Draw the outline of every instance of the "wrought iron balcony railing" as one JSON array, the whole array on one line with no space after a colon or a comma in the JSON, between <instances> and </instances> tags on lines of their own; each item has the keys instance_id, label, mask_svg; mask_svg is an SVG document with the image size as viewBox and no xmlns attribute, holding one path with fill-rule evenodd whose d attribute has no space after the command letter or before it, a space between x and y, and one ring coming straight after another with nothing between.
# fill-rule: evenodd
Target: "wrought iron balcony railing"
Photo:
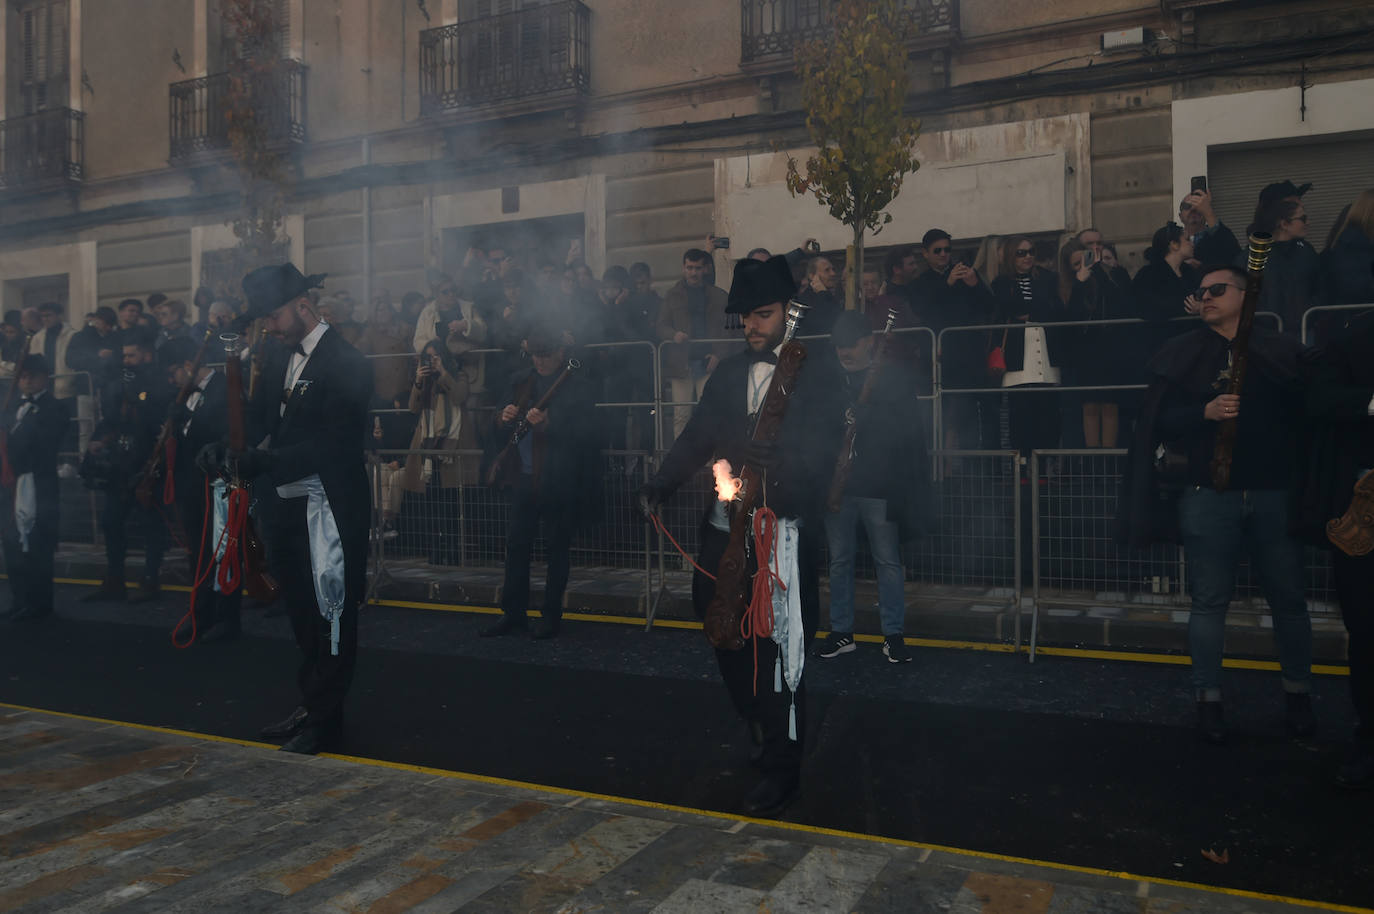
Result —
<instances>
[{"instance_id":1,"label":"wrought iron balcony railing","mask_svg":"<svg viewBox=\"0 0 1374 914\"><path fill-rule=\"evenodd\" d=\"M420 41L420 86L422 115L434 115L483 106L508 106L539 99L553 100L587 92L589 84L589 9L579 0L561 0L516 11L461 21L453 25L422 31Z\"/></svg>"},{"instance_id":2,"label":"wrought iron balcony railing","mask_svg":"<svg viewBox=\"0 0 1374 914\"><path fill-rule=\"evenodd\" d=\"M825 36L832 28L830 0L741 0L742 18L742 65L766 64L789 60L794 48L799 44ZM948 44L958 37L958 0L902 0L902 6L913 28L912 46L939 46Z\"/></svg>"},{"instance_id":3,"label":"wrought iron balcony railing","mask_svg":"<svg viewBox=\"0 0 1374 914\"><path fill-rule=\"evenodd\" d=\"M230 105L234 103L231 95L230 74L226 72L170 84L169 88L170 138L170 161L179 164L230 147L229 124ZM284 144L304 142L306 134L305 64L284 59L274 62L266 98L254 98L254 110L260 123L264 124L270 140Z\"/></svg>"},{"instance_id":4,"label":"wrought iron balcony railing","mask_svg":"<svg viewBox=\"0 0 1374 914\"><path fill-rule=\"evenodd\" d=\"M84 113L68 108L55 108L33 114L0 121L0 192L10 193L45 190L82 181L84 174Z\"/></svg>"}]
</instances>

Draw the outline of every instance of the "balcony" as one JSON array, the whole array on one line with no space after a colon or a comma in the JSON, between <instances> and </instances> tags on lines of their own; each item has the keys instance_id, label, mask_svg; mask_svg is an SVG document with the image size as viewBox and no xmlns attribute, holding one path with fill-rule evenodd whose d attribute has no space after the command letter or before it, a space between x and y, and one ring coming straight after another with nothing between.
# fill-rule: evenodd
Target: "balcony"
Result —
<instances>
[{"instance_id":1,"label":"balcony","mask_svg":"<svg viewBox=\"0 0 1374 914\"><path fill-rule=\"evenodd\" d=\"M741 67L752 72L776 71L791 68L793 50L799 44L827 36L832 28L830 0L741 0L742 20L742 42ZM910 49L916 51L947 47L958 39L958 0L903 0L904 11L913 28Z\"/></svg>"},{"instance_id":2,"label":"balcony","mask_svg":"<svg viewBox=\"0 0 1374 914\"><path fill-rule=\"evenodd\" d=\"M226 72L170 84L169 90L170 112L170 161L177 165L191 164L197 160L215 158L230 147L228 124L231 73ZM275 63L269 82L270 88L264 99L255 99L255 110L267 129L269 140L284 145L304 143L305 137L305 88L306 66L295 61L282 60Z\"/></svg>"},{"instance_id":3,"label":"balcony","mask_svg":"<svg viewBox=\"0 0 1374 914\"><path fill-rule=\"evenodd\" d=\"M84 113L67 108L55 108L33 114L0 121L0 193L12 194L50 190L79 183L83 179L84 165Z\"/></svg>"},{"instance_id":4,"label":"balcony","mask_svg":"<svg viewBox=\"0 0 1374 914\"><path fill-rule=\"evenodd\" d=\"M589 9L579 0L562 0L513 12L477 18L420 32L420 73L421 114L431 117L441 116L454 120L470 120L565 108L568 102L586 95L589 85Z\"/></svg>"}]
</instances>

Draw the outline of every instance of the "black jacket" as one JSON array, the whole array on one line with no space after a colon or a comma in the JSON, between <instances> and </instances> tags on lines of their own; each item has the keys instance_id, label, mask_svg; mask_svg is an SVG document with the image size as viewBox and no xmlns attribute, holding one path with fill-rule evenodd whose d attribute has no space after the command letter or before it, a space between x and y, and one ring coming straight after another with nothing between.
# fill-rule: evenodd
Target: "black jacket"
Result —
<instances>
[{"instance_id":1,"label":"black jacket","mask_svg":"<svg viewBox=\"0 0 1374 914\"><path fill-rule=\"evenodd\" d=\"M26 473L33 472L37 499L37 514L35 534L50 537L55 542L58 533L59 511L59 482L57 472L57 453L71 418L70 400L56 399L48 389L35 398L33 407L15 427L15 417L23 403L17 395L10 410L1 418L7 431L7 452L12 472L16 478ZM14 524L12 491L0 488L0 503L3 507L6 528Z\"/></svg>"},{"instance_id":2,"label":"black jacket","mask_svg":"<svg viewBox=\"0 0 1374 914\"><path fill-rule=\"evenodd\" d=\"M1277 313L1282 318L1284 333L1300 339L1303 314L1309 308L1326 304L1326 296L1319 257L1314 248L1302 238L1274 243L1270 251L1264 274L1257 310Z\"/></svg>"},{"instance_id":3,"label":"black jacket","mask_svg":"<svg viewBox=\"0 0 1374 914\"><path fill-rule=\"evenodd\" d=\"M1176 499L1182 485L1200 484L1207 480L1217 425L1200 417L1205 402L1225 390L1216 390L1213 368L1229 343L1205 325L1168 341L1147 367L1151 378L1123 474L1116 520L1117 540L1135 546L1177 541ZM1296 466L1301 437L1299 356L1302 348L1294 339L1257 325L1251 335L1247 381L1242 393L1242 416L1258 417L1257 409L1244 409L1250 391L1261 387L1274 402L1272 411L1283 417L1277 427L1246 425L1242 418L1236 446L1233 479L1244 472L1241 461L1255 432L1288 449L1287 453L1263 455ZM1184 481L1168 486L1159 477L1155 464L1156 450L1164 444L1187 460ZM1165 411L1176 410L1190 397L1198 417L1179 438L1166 433Z\"/></svg>"},{"instance_id":4,"label":"black jacket","mask_svg":"<svg viewBox=\"0 0 1374 914\"><path fill-rule=\"evenodd\" d=\"M839 315L845 308L842 298L829 290L817 292L809 287L795 295L795 299L808 306L809 310L804 315L798 329L798 335L807 336L818 336L830 333Z\"/></svg>"},{"instance_id":5,"label":"black jacket","mask_svg":"<svg viewBox=\"0 0 1374 914\"><path fill-rule=\"evenodd\" d=\"M1310 425L1304 438L1307 446L1299 485L1296 489L1293 515L1295 534L1316 545L1330 546L1325 534L1325 522L1341 516L1349 506L1358 472L1374 467L1374 419L1369 416L1369 405L1374 396L1374 315L1365 312L1353 320L1326 346L1303 354L1302 369L1306 387L1305 406Z\"/></svg>"},{"instance_id":6,"label":"black jacket","mask_svg":"<svg viewBox=\"0 0 1374 914\"><path fill-rule=\"evenodd\" d=\"M173 411L173 434L177 442L174 469L174 484L178 498L188 497L195 498L203 497L204 476L195 466L195 457L205 445L224 440L228 430L228 403L227 380L223 370L216 369L207 382L203 399L194 411L189 411L184 407Z\"/></svg>"},{"instance_id":7,"label":"black jacket","mask_svg":"<svg viewBox=\"0 0 1374 914\"><path fill-rule=\"evenodd\" d=\"M527 439L531 442L537 500L542 506L572 512L574 521L600 516L599 499L603 474L598 446L598 412L595 407L595 386L583 371L570 376L554 395L547 407L547 422L531 430ZM526 411L541 399L543 391L557 379L557 373L539 383L533 367L516 372L498 402L497 417L505 405L514 404ZM498 424L489 441L488 464L510 441L518 421L508 424Z\"/></svg>"},{"instance_id":8,"label":"black jacket","mask_svg":"<svg viewBox=\"0 0 1374 914\"><path fill-rule=\"evenodd\" d=\"M1132 289L1138 316L1152 323L1144 335L1143 341L1148 355L1153 355L1168 340L1197 328L1196 321L1175 319L1187 317L1184 307L1185 299L1196 290L1201 280L1198 270L1187 264L1182 264L1180 274L1176 274L1166 261L1147 263L1136 274L1132 282ZM1146 373L1141 370L1141 381L1146 380Z\"/></svg>"},{"instance_id":9,"label":"black jacket","mask_svg":"<svg viewBox=\"0 0 1374 914\"><path fill-rule=\"evenodd\" d=\"M897 523L902 541L906 542L930 531L931 512L929 460L924 427L912 395L916 382L907 366L889 358L883 363L868 402L862 405L857 403L870 371L842 372L845 408L853 410L857 426L852 463L845 491L845 495L884 499L887 503L887 519Z\"/></svg>"},{"instance_id":10,"label":"black jacket","mask_svg":"<svg viewBox=\"0 0 1374 914\"><path fill-rule=\"evenodd\" d=\"M318 473L323 484L340 533L345 556L345 582L350 601L360 600L365 590L368 535L371 516L371 499L364 454L371 429L368 408L373 386L371 364L332 327L323 334L300 375L282 413L280 407L290 352L283 347L274 347L260 377L252 409L249 444L270 434L273 463L265 478L270 485L281 486Z\"/></svg>"},{"instance_id":11,"label":"black jacket","mask_svg":"<svg viewBox=\"0 0 1374 914\"><path fill-rule=\"evenodd\" d=\"M844 417L838 363L824 344L811 343L798 375L797 384L788 401L778 441L783 456L779 468L767 474L767 502L780 518L801 518L807 523L821 524ZM652 484L666 498L715 459L725 458L737 472L742 467L751 424L746 402L750 359L747 350L725 358L708 380L690 420L664 460ZM707 502L703 523L708 519L711 503Z\"/></svg>"},{"instance_id":12,"label":"black jacket","mask_svg":"<svg viewBox=\"0 0 1374 914\"><path fill-rule=\"evenodd\" d=\"M119 331L113 330L102 338L93 327L85 327L73 337L68 348L65 368L74 372L88 372L91 376L91 393L95 394L108 383L119 377L122 347ZM111 354L103 359L98 354L105 349Z\"/></svg>"},{"instance_id":13,"label":"black jacket","mask_svg":"<svg viewBox=\"0 0 1374 914\"><path fill-rule=\"evenodd\" d=\"M993 294L981 280L972 288L960 281L952 286L947 283L948 270L943 273L928 269L904 288L917 325L929 327L938 335L946 327L978 325L990 322L995 310ZM940 355L943 385L954 387L977 387L986 385L986 339L984 334L970 331L956 332L944 336Z\"/></svg>"},{"instance_id":14,"label":"black jacket","mask_svg":"<svg viewBox=\"0 0 1374 914\"><path fill-rule=\"evenodd\" d=\"M1066 328L1064 335L1069 341L1069 352L1063 362L1066 383L1076 385L1125 384L1141 383L1141 370L1148 355L1140 325L1109 325ZM1079 282L1075 276L1064 318L1071 321L1101 321L1136 318L1140 316L1128 275L1122 270L1109 271L1100 264L1095 264L1087 281Z\"/></svg>"},{"instance_id":15,"label":"black jacket","mask_svg":"<svg viewBox=\"0 0 1374 914\"><path fill-rule=\"evenodd\" d=\"M1334 244L1322 253L1320 260L1328 302L1333 305L1374 303L1374 241L1359 226L1351 225L1346 227Z\"/></svg>"},{"instance_id":16,"label":"black jacket","mask_svg":"<svg viewBox=\"0 0 1374 914\"><path fill-rule=\"evenodd\" d=\"M1011 276L1000 276L993 282L992 291L995 301L994 323L1015 323L1028 314L1028 323L1049 323L1066 320L1066 313L1058 295L1058 277L1056 273L1037 270L1031 277L1031 300L1027 303L1015 278ZM1007 330L993 330L989 338L991 346L1000 346L1005 335L1004 354L1008 373L1024 370L1024 334L1017 329ZM1051 363L1058 367L1064 365L1068 351L1065 329L1046 328L1045 333Z\"/></svg>"},{"instance_id":17,"label":"black jacket","mask_svg":"<svg viewBox=\"0 0 1374 914\"><path fill-rule=\"evenodd\" d=\"M106 385L101 395L102 417L93 432L94 438L115 449L112 453L115 469L130 478L142 469L151 453L175 394L165 377L151 365L145 365L128 371L117 380Z\"/></svg>"}]
</instances>

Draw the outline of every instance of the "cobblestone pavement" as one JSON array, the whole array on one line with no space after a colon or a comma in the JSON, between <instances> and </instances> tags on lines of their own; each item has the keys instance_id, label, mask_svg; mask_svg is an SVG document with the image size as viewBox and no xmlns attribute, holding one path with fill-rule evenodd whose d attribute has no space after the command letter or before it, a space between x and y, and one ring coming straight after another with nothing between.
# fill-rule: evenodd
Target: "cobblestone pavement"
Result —
<instances>
[{"instance_id":1,"label":"cobblestone pavement","mask_svg":"<svg viewBox=\"0 0 1374 914\"><path fill-rule=\"evenodd\" d=\"M1067 869L575 794L540 790L449 773L386 766L338 757L300 757L233 742L0 707L0 911L152 911L163 912L252 911L412 912L467 911L630 912L836 911L953 912L957 914L1197 914L1362 909L1329 907Z\"/></svg>"}]
</instances>

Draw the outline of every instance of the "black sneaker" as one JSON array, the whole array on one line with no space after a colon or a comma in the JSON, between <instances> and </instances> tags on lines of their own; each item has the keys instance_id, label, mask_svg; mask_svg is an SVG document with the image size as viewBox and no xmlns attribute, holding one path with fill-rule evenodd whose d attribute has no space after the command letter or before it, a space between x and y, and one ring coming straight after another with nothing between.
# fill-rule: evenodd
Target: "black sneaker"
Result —
<instances>
[{"instance_id":1,"label":"black sneaker","mask_svg":"<svg viewBox=\"0 0 1374 914\"><path fill-rule=\"evenodd\" d=\"M1299 738L1307 738L1315 735L1316 723L1310 694L1288 692L1286 696L1286 711L1285 716L1287 728L1291 736Z\"/></svg>"},{"instance_id":2,"label":"black sneaker","mask_svg":"<svg viewBox=\"0 0 1374 914\"><path fill-rule=\"evenodd\" d=\"M816 652L816 656L820 658L832 658L842 654L852 652L857 648L851 633L839 632L831 632L827 638Z\"/></svg>"},{"instance_id":3,"label":"black sneaker","mask_svg":"<svg viewBox=\"0 0 1374 914\"><path fill-rule=\"evenodd\" d=\"M904 640L902 634L885 636L882 650L889 663L898 664L912 662L913 657Z\"/></svg>"},{"instance_id":4,"label":"black sneaker","mask_svg":"<svg viewBox=\"0 0 1374 914\"><path fill-rule=\"evenodd\" d=\"M1198 701L1197 706L1199 731L1205 740L1214 745L1223 745L1226 740L1226 734L1222 710L1222 703L1218 701Z\"/></svg>"}]
</instances>

